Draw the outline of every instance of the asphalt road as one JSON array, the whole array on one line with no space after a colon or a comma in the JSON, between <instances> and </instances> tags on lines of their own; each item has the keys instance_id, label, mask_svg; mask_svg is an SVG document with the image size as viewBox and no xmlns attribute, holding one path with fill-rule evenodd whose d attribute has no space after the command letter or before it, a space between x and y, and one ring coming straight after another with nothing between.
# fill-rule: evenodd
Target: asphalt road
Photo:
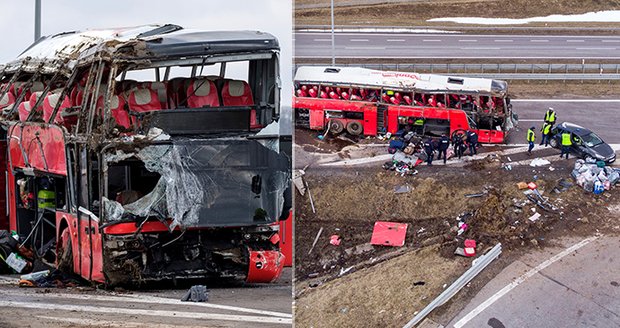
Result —
<instances>
[{"instance_id":1,"label":"asphalt road","mask_svg":"<svg viewBox=\"0 0 620 328\"><path fill-rule=\"evenodd\" d=\"M610 144L620 144L620 107L620 100L577 100L573 99L559 100L550 99L530 100L525 99L512 101L513 110L519 117L519 128L514 131L509 137L508 143L518 144L522 144L526 143L526 132L529 127L534 126L537 128L537 140L540 140L539 130L543 122L544 114L548 107L553 107L557 114L557 122L560 123L565 121L577 124L590 129L596 133L606 142Z\"/></svg>"},{"instance_id":2,"label":"asphalt road","mask_svg":"<svg viewBox=\"0 0 620 328\"><path fill-rule=\"evenodd\" d=\"M455 318L440 323L447 327L491 327L495 328L506 327L620 327L620 256L618 252L620 240L613 236L603 236L583 244L581 239L566 239L560 247L546 249L526 255L511 264L485 286L464 308ZM581 245L578 249L570 250Z\"/></svg>"},{"instance_id":3,"label":"asphalt road","mask_svg":"<svg viewBox=\"0 0 620 328\"><path fill-rule=\"evenodd\" d=\"M556 36L514 35L510 34L500 35L435 34L401 33L361 33L335 33L335 52L336 58L391 58L400 59L433 58L458 59L463 58L492 59L619 59L620 36ZM294 32L295 57L300 59L319 58L331 58L331 34L327 32Z\"/></svg>"},{"instance_id":4,"label":"asphalt road","mask_svg":"<svg viewBox=\"0 0 620 328\"><path fill-rule=\"evenodd\" d=\"M271 284L259 284L241 287L227 286L209 286L209 301L203 303L181 302L180 299L187 289L170 289L133 291L118 293L100 290L63 289L47 288L17 288L17 276L0 276L0 327L170 327L288 327L292 326L291 285L291 276L292 270L287 268L278 282Z\"/></svg>"}]
</instances>

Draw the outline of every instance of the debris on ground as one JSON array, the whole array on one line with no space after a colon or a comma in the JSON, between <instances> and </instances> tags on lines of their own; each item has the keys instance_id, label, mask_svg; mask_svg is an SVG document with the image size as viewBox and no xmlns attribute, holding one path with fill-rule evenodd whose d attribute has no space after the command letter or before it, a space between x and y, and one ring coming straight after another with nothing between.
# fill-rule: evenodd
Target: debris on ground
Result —
<instances>
[{"instance_id":1,"label":"debris on ground","mask_svg":"<svg viewBox=\"0 0 620 328\"><path fill-rule=\"evenodd\" d=\"M476 255L476 241L471 239L466 239L464 242L464 252L465 256L470 257L472 257Z\"/></svg>"},{"instance_id":2,"label":"debris on ground","mask_svg":"<svg viewBox=\"0 0 620 328\"><path fill-rule=\"evenodd\" d=\"M316 245L321 234L322 234L323 228L324 227L321 227L318 232L316 236L312 245L312 246L308 252L308 254L310 254Z\"/></svg>"},{"instance_id":3,"label":"debris on ground","mask_svg":"<svg viewBox=\"0 0 620 328\"><path fill-rule=\"evenodd\" d=\"M77 276L73 274L66 273L56 269L52 270L47 270L21 276L18 283L20 287L30 287L51 288L49 287L58 288L63 288L80 286L87 283Z\"/></svg>"},{"instance_id":4,"label":"debris on ground","mask_svg":"<svg viewBox=\"0 0 620 328\"><path fill-rule=\"evenodd\" d=\"M529 165L533 167L537 167L541 166L550 165L551 163L550 161L545 159L539 158L535 158L534 161L533 159Z\"/></svg>"},{"instance_id":5,"label":"debris on ground","mask_svg":"<svg viewBox=\"0 0 620 328\"><path fill-rule=\"evenodd\" d=\"M195 285L191 287L181 299L181 301L202 302L207 302L208 300L208 291L206 286L202 285Z\"/></svg>"},{"instance_id":6,"label":"debris on ground","mask_svg":"<svg viewBox=\"0 0 620 328\"><path fill-rule=\"evenodd\" d=\"M306 185L303 179L304 174L305 176L305 171L300 169L298 170L294 170L293 174L293 178L292 180L296 188L301 195L304 196L306 191Z\"/></svg>"},{"instance_id":7,"label":"debris on ground","mask_svg":"<svg viewBox=\"0 0 620 328\"><path fill-rule=\"evenodd\" d=\"M536 213L528 218L531 222L536 222L541 216L541 214L537 212Z\"/></svg>"},{"instance_id":8,"label":"debris on ground","mask_svg":"<svg viewBox=\"0 0 620 328\"><path fill-rule=\"evenodd\" d=\"M583 160L579 159L575 163L574 168L571 174L577 184L585 190L597 194L601 194L604 190L608 190L620 180L620 173L618 169L603 165L601 168L600 164L587 163Z\"/></svg>"},{"instance_id":9,"label":"debris on ground","mask_svg":"<svg viewBox=\"0 0 620 328\"><path fill-rule=\"evenodd\" d=\"M517 184L517 188L520 190L526 189L528 188L528 184L525 182L518 182Z\"/></svg>"},{"instance_id":10,"label":"debris on ground","mask_svg":"<svg viewBox=\"0 0 620 328\"><path fill-rule=\"evenodd\" d=\"M407 193L411 192L413 189L410 185L402 185L395 188L394 193L398 194Z\"/></svg>"},{"instance_id":11,"label":"debris on ground","mask_svg":"<svg viewBox=\"0 0 620 328\"><path fill-rule=\"evenodd\" d=\"M403 246L405 241L408 224L404 223L387 222L381 221L374 222L375 223L371 239L371 244L373 245L394 246L399 247Z\"/></svg>"},{"instance_id":12,"label":"debris on ground","mask_svg":"<svg viewBox=\"0 0 620 328\"><path fill-rule=\"evenodd\" d=\"M339 246L341 242L341 239L339 235L332 235L330 238L330 244L335 246Z\"/></svg>"}]
</instances>

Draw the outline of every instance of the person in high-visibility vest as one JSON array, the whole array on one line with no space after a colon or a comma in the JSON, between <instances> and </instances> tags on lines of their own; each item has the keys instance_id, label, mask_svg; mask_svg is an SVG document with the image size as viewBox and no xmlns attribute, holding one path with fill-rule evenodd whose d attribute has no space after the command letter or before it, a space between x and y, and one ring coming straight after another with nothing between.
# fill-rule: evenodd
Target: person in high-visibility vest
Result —
<instances>
[{"instance_id":1,"label":"person in high-visibility vest","mask_svg":"<svg viewBox=\"0 0 620 328\"><path fill-rule=\"evenodd\" d=\"M571 134L568 132L563 132L561 135L561 153L560 157L561 159L565 153L566 155L566 159L568 159L570 148L572 145Z\"/></svg>"},{"instance_id":2,"label":"person in high-visibility vest","mask_svg":"<svg viewBox=\"0 0 620 328\"><path fill-rule=\"evenodd\" d=\"M549 107L545 114L545 115L544 119L545 123L549 123L552 127L555 124L556 120L556 114L553 108L551 107Z\"/></svg>"},{"instance_id":3,"label":"person in high-visibility vest","mask_svg":"<svg viewBox=\"0 0 620 328\"><path fill-rule=\"evenodd\" d=\"M56 207L55 200L56 202L55 193L53 190L51 182L47 177L41 178L41 179L39 184L40 188L37 194L37 204L39 209L52 208Z\"/></svg>"},{"instance_id":4,"label":"person in high-visibility vest","mask_svg":"<svg viewBox=\"0 0 620 328\"><path fill-rule=\"evenodd\" d=\"M547 147L549 143L550 135L552 124L548 123L544 123L541 129L542 134L542 138L540 144L542 146L544 144L546 148Z\"/></svg>"},{"instance_id":5,"label":"person in high-visibility vest","mask_svg":"<svg viewBox=\"0 0 620 328\"><path fill-rule=\"evenodd\" d=\"M531 155L531 152L534 147L535 135L535 131L534 133L535 128L533 125L527 132L528 149L528 155Z\"/></svg>"}]
</instances>

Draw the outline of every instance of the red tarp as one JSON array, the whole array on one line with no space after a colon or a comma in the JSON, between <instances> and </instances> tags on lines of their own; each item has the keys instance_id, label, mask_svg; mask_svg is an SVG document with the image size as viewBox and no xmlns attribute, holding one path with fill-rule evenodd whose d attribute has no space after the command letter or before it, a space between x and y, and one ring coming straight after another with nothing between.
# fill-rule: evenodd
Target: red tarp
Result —
<instances>
[{"instance_id":1,"label":"red tarp","mask_svg":"<svg viewBox=\"0 0 620 328\"><path fill-rule=\"evenodd\" d=\"M372 245L397 246L399 247L404 245L408 224L391 222L377 221L374 226L371 242Z\"/></svg>"}]
</instances>

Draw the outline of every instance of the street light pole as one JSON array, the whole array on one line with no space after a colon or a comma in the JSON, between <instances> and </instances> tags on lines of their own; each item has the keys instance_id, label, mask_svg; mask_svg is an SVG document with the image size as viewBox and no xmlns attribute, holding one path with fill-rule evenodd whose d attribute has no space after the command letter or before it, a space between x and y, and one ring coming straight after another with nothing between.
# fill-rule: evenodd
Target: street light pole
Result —
<instances>
[{"instance_id":1,"label":"street light pole","mask_svg":"<svg viewBox=\"0 0 620 328\"><path fill-rule=\"evenodd\" d=\"M35 23L34 30L35 28L34 35L34 41L36 42L41 36L41 0L35 0Z\"/></svg>"},{"instance_id":2,"label":"street light pole","mask_svg":"<svg viewBox=\"0 0 620 328\"><path fill-rule=\"evenodd\" d=\"M332 55L332 66L335 66L335 45L334 26L334 0L331 0L331 35Z\"/></svg>"}]
</instances>

